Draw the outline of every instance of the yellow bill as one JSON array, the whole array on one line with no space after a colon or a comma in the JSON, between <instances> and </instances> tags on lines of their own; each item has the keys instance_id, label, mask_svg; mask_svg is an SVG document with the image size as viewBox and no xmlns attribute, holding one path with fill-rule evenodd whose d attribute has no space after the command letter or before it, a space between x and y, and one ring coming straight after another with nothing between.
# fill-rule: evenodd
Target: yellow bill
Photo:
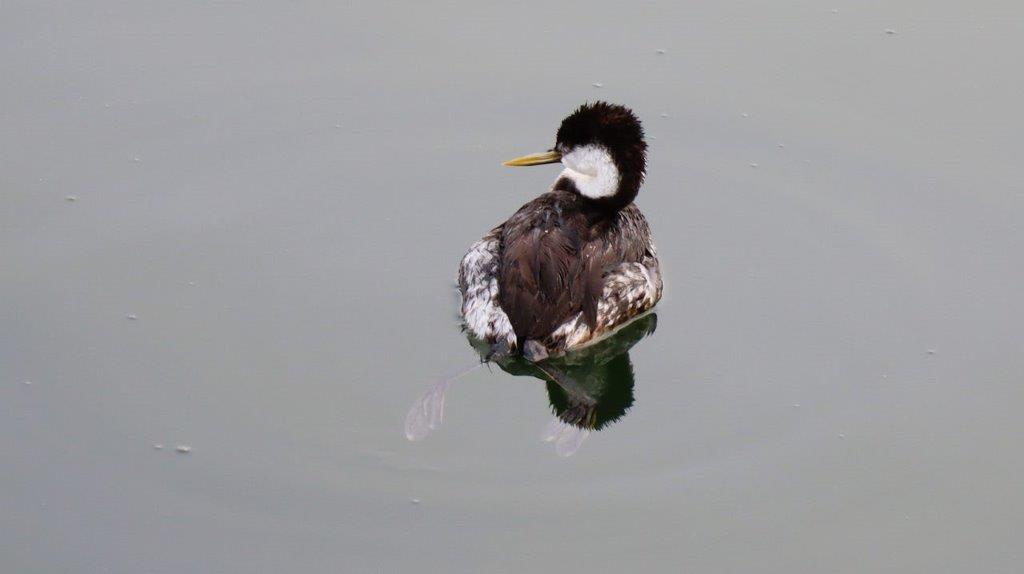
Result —
<instances>
[{"instance_id":1,"label":"yellow bill","mask_svg":"<svg viewBox=\"0 0 1024 574\"><path fill-rule=\"evenodd\" d=\"M561 153L552 150L545 152L532 154L505 161L503 165L511 167L529 166L554 163L559 162L561 158Z\"/></svg>"}]
</instances>

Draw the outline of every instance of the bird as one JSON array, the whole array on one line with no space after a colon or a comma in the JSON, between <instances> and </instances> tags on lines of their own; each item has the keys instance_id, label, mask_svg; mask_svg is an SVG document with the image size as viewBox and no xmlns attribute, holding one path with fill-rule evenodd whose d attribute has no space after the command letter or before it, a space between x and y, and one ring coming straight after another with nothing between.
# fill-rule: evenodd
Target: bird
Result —
<instances>
[{"instance_id":1,"label":"bird","mask_svg":"<svg viewBox=\"0 0 1024 574\"><path fill-rule=\"evenodd\" d=\"M521 356L534 363L562 355L601 340L652 309L662 297L663 285L659 261L647 220L634 202L645 178L647 145L640 119L629 109L620 105L599 101L582 105L561 121L552 149L506 161L504 165L514 167L561 163L563 168L548 191L531 200L473 244L460 262L458 277L463 328L474 337L488 344L494 357Z\"/></svg>"}]
</instances>

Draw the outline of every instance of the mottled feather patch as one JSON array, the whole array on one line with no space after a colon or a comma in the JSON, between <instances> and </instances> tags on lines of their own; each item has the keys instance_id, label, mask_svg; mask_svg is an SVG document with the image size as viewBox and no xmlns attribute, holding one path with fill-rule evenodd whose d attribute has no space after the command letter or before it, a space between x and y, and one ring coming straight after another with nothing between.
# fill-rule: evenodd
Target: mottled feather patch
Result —
<instances>
[{"instance_id":1,"label":"mottled feather patch","mask_svg":"<svg viewBox=\"0 0 1024 574\"><path fill-rule=\"evenodd\" d=\"M462 313L465 326L474 336L489 343L505 342L514 349L516 341L507 316L498 303L499 288L497 279L499 227L493 230L472 246L462 260L459 273L459 286L463 298Z\"/></svg>"}]
</instances>

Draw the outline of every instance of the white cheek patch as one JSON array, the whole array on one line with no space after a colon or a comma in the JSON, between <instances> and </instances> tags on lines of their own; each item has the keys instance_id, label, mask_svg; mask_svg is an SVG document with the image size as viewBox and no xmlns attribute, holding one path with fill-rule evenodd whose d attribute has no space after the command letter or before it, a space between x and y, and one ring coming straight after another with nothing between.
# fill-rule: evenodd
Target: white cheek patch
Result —
<instances>
[{"instance_id":1,"label":"white cheek patch","mask_svg":"<svg viewBox=\"0 0 1024 574\"><path fill-rule=\"evenodd\" d=\"M560 177L566 177L573 181L581 195L594 199L611 197L617 192L620 181L620 174L612 159L611 155L604 146L592 144L575 148L569 153L562 157L562 162L566 167Z\"/></svg>"}]
</instances>

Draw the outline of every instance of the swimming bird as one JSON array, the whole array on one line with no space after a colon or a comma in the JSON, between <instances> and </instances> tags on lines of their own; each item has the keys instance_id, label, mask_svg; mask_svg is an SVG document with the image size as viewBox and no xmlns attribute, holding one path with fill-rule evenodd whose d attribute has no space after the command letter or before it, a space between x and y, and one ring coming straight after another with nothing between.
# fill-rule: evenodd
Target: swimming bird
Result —
<instances>
[{"instance_id":1,"label":"swimming bird","mask_svg":"<svg viewBox=\"0 0 1024 574\"><path fill-rule=\"evenodd\" d=\"M463 326L474 336L490 345L495 356L519 354L534 362L594 343L651 309L661 298L663 287L657 254L646 219L633 202L645 177L647 147L642 126L636 115L626 107L599 101L582 105L561 122L553 149L504 162L506 166L530 166L561 162L564 167L549 191L530 201L472 245L460 263L458 284L462 295Z\"/></svg>"}]
</instances>

